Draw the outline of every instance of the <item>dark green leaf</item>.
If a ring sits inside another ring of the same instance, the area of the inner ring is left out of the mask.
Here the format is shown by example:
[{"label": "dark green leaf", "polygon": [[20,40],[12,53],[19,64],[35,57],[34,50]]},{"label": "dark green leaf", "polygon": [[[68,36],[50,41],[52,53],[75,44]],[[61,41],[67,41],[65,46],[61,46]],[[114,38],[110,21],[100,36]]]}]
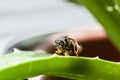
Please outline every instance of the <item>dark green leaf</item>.
[{"label": "dark green leaf", "polygon": [[103,26],[107,32],[110,38],[117,47],[119,51],[120,49],[120,0],[75,0],[78,4],[79,2],[84,4],[92,13]]}]

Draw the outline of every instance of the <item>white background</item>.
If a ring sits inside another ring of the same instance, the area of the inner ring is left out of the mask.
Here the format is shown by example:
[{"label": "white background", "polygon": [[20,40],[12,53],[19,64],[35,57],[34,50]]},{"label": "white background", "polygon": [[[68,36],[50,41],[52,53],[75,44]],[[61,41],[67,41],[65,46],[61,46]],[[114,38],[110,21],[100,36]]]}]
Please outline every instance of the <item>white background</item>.
[{"label": "white background", "polygon": [[66,1],[67,0],[0,0],[0,37],[7,37],[7,36],[19,34],[19,33],[40,32],[41,34],[55,31],[64,30],[75,27],[80,27],[84,26],[88,27],[90,25],[95,25],[96,23],[96,22],[91,15],[84,7],[76,5]]}]

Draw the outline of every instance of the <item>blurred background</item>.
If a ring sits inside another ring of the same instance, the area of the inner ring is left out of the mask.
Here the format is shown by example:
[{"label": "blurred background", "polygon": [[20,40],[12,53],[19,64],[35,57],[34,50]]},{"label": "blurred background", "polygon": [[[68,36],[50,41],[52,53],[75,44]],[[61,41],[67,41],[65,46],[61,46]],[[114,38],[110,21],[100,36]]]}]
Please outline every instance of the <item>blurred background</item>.
[{"label": "blurred background", "polygon": [[20,33],[36,32],[40,32],[41,34],[56,31],[61,30],[65,30],[70,28],[81,27],[88,27],[88,25],[92,25],[92,27],[97,24],[96,22],[86,9],[82,6],[78,6],[69,2],[66,1],[68,0],[0,0],[0,38],[9,36],[14,35],[16,35]]},{"label": "blurred background", "polygon": [[[80,28],[80,29],[84,28],[88,28],[90,29],[98,27],[98,23],[85,7],[71,3],[66,0],[0,0],[0,53],[3,53],[5,49],[5,48],[17,41],[19,41],[21,40],[17,40],[23,38],[23,36],[27,37],[32,35],[33,36],[45,34],[53,32],[63,31],[71,29],[75,29]],[[17,39],[13,39],[17,37]]]}]

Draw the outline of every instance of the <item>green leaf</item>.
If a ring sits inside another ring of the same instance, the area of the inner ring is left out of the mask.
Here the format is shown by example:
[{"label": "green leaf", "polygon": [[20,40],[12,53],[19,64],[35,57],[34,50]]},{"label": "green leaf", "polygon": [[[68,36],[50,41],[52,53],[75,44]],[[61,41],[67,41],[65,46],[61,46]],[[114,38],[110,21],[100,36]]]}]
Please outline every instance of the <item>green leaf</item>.
[{"label": "green leaf", "polygon": [[76,2],[81,4],[81,3],[85,5],[92,13],[103,26],[107,32],[110,38],[117,47],[120,52],[120,0],[75,0],[73,1],[77,1]]},{"label": "green leaf", "polygon": [[102,60],[96,57],[96,58],[79,57],[69,56],[61,56],[55,55],[43,54],[39,54],[34,52],[26,51],[16,51],[14,52],[6,55],[0,56],[0,80],[18,80],[30,77],[37,76],[41,74],[52,76],[62,77],[77,80],[120,80],[120,75],[119,77],[120,71],[120,64],[118,63]]}]

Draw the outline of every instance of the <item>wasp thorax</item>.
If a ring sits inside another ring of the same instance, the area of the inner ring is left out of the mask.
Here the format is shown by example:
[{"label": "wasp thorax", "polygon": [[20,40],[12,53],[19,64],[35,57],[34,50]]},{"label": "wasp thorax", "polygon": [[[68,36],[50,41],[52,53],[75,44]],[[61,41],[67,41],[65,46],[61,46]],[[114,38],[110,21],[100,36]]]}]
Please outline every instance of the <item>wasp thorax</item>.
[{"label": "wasp thorax", "polygon": [[78,56],[78,54],[82,51],[82,47],[79,45],[77,41],[73,39],[68,37],[69,36],[65,36],[61,37],[55,41],[55,45],[56,49],[55,53],[59,54],[60,55],[66,55],[64,56],[74,55]]}]

